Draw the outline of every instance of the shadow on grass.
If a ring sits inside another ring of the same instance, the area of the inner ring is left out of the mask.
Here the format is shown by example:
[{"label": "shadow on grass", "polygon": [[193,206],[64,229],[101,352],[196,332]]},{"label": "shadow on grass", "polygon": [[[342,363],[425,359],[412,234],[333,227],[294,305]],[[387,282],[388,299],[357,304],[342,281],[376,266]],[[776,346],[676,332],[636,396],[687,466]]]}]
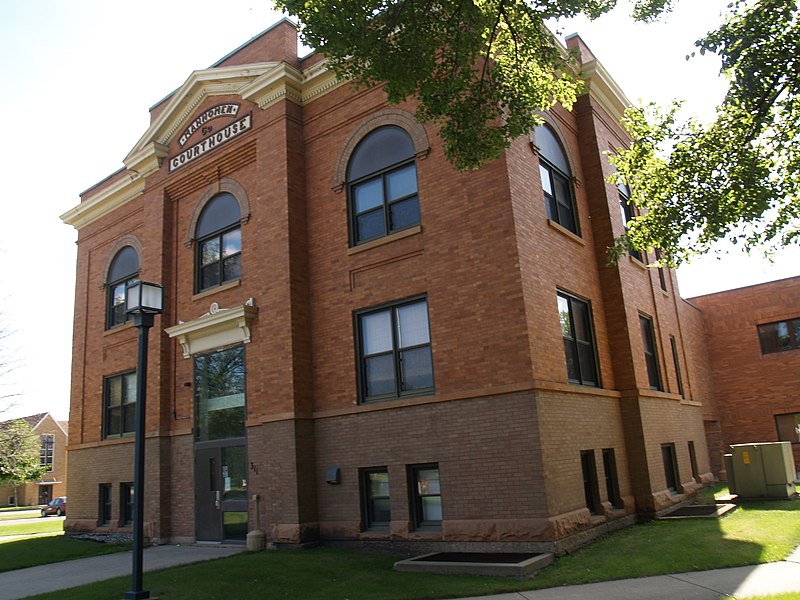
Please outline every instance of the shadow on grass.
[{"label": "shadow on grass", "polygon": [[[653,539],[625,539],[614,549],[610,538],[594,545],[589,549],[564,557],[533,580],[518,580],[472,576],[452,576],[396,572],[391,568],[397,557],[380,554],[366,554],[329,548],[306,550],[284,550],[253,553],[157,572],[145,573],[144,586],[153,596],[171,600],[280,598],[284,600],[343,600],[426,600],[495,594],[670,572],[690,571],[706,567],[702,559],[704,552],[719,551],[719,544],[724,541],[724,553],[731,555],[731,566],[759,561],[760,552],[758,544],[723,539],[718,529],[699,533],[713,538],[707,551],[695,538],[696,530],[666,524],[672,529],[686,529],[681,532],[670,532],[668,544],[682,548],[661,548],[660,539],[664,533],[660,523],[642,526]],[[116,579],[35,597],[41,600],[104,600],[121,596],[130,586],[129,577]],[[619,552],[633,553],[621,560]]]},{"label": "shadow on grass", "polygon": [[46,564],[113,553],[130,549],[130,544],[105,544],[89,541],[76,540],[57,534],[50,536],[16,540],[0,543],[0,572],[4,572]]},{"label": "shadow on grass", "polygon": [[[236,556],[162,571],[145,573],[144,586],[153,596],[171,600],[211,600],[279,598],[283,600],[333,599],[364,600],[418,600],[462,597],[527,590],[530,582],[498,578],[471,576],[452,576],[396,572],[391,567],[400,557],[383,554],[363,553],[331,548],[316,548],[308,550],[282,550],[240,554]],[[121,597],[130,587],[130,578],[117,578],[95,584],[33,597],[40,600],[104,600]]]},{"label": "shadow on grass", "polygon": [[572,554],[559,558],[555,564],[542,571],[531,583],[531,590],[568,584],[577,584],[748,565],[763,562],[763,549],[761,545],[753,542],[729,538],[720,528],[717,519],[697,519],[677,522],[654,521],[636,526],[600,540]]},{"label": "shadow on grass", "polygon": [[671,521],[653,521],[631,527],[603,538],[567,556],[562,557],[552,566],[542,571],[531,584],[533,588],[551,587],[568,583],[584,583],[656,575],[752,565],[783,560],[800,542],[800,500],[755,500],[742,502],[737,510],[722,518],[708,519],[687,519]]},{"label": "shadow on grass", "polygon": [[[605,537],[570,555],[565,556],[530,580],[515,580],[472,576],[451,576],[396,572],[391,569],[397,557],[381,554],[368,554],[325,548],[247,553],[234,557],[144,574],[145,587],[155,596],[170,600],[276,598],[287,600],[327,599],[372,600],[420,600],[466,597],[647,576],[759,564],[784,559],[800,541],[800,501],[760,501],[744,502],[739,509],[723,519],[688,519],[680,521],[654,521],[628,528]],[[112,580],[36,597],[40,599],[104,600],[121,596],[130,586],[129,577]]]}]

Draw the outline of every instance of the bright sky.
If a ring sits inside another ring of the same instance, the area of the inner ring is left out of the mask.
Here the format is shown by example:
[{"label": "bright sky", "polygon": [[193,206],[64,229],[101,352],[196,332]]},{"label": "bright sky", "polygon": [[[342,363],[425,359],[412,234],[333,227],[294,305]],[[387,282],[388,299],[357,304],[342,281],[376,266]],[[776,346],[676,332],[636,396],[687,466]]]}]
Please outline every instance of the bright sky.
[{"label": "bright sky", "polygon": [[[0,303],[1,320],[13,336],[2,344],[16,359],[12,373],[0,377],[0,409],[9,402],[1,396],[17,394],[1,419],[48,411],[61,420],[68,417],[75,268],[75,231],[61,222],[59,216],[80,202],[78,194],[123,166],[121,161],[145,131],[149,121],[148,108],[180,86],[194,69],[204,69],[281,18],[266,1],[242,0],[143,0],[133,3],[98,0],[3,0],[0,4],[0,71],[4,75],[0,105],[4,123],[0,139],[0,157],[6,184],[4,216],[0,224]],[[717,24],[719,12],[729,0],[683,0],[666,24],[632,26],[623,9],[592,24],[581,20],[564,26],[563,35],[577,31],[634,103],[640,98],[665,104],[675,97],[688,99],[692,110],[705,115],[722,95],[713,60],[684,61],[695,39]],[[758,258],[746,261],[734,256],[698,261],[678,273],[684,297],[800,274],[800,250],[783,252],[772,268]]]}]

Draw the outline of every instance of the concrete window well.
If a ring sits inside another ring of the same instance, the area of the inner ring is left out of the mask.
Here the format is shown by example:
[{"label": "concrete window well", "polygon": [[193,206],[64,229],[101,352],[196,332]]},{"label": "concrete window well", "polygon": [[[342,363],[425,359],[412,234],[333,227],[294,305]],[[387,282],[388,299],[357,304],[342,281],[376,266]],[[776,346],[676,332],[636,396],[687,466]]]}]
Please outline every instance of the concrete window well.
[{"label": "concrete window well", "polygon": [[529,577],[554,562],[554,555],[550,553],[470,552],[435,552],[396,562],[393,566],[395,570],[403,572],[432,573],[454,575],[471,575],[498,576],[522,578]]}]

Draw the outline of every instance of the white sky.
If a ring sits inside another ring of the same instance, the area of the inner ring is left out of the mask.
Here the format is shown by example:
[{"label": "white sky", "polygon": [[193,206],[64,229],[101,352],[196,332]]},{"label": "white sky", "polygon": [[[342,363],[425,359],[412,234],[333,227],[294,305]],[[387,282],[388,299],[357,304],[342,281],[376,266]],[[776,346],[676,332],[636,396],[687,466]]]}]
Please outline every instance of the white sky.
[{"label": "white sky", "polygon": [[[78,194],[123,166],[121,161],[148,127],[148,108],[181,85],[194,69],[204,69],[281,18],[266,1],[140,0],[134,3],[99,0],[1,0],[0,5],[0,71],[3,76],[0,110],[5,124],[0,132],[0,157],[6,190],[0,229],[0,312],[6,328],[14,334],[3,345],[16,359],[14,371],[0,378],[0,396],[18,394],[0,419],[48,411],[60,419],[67,419],[70,382],[76,232],[58,217],[79,202]],[[594,23],[579,20],[563,26],[564,35],[577,31],[633,102],[650,99],[666,105],[674,97],[687,99],[692,112],[709,115],[724,89],[716,80],[717,65],[710,59],[683,60],[693,49],[692,41],[713,27],[728,0],[683,0],[666,24],[633,25],[627,17],[627,5]],[[773,267],[758,258],[746,261],[737,255],[699,261],[679,271],[681,290],[686,297],[799,274],[800,250],[783,251]],[[0,409],[9,402],[0,398]]]}]

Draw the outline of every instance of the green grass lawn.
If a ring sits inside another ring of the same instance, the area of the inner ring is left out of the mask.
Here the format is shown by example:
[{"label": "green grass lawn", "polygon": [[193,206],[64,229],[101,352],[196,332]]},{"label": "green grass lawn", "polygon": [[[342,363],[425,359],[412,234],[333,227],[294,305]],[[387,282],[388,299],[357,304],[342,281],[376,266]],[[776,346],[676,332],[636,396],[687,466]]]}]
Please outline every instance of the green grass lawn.
[{"label": "green grass lawn", "polygon": [[[328,548],[319,548],[311,550],[284,550],[244,554],[224,559],[144,574],[144,586],[153,596],[171,600],[211,600],[279,598],[283,600],[335,599],[340,600],[393,600],[432,599],[459,597],[525,589],[525,582],[473,576],[446,576],[394,572],[391,567],[398,558],[382,554],[367,554]],[[126,577],[34,597],[41,599],[105,600],[120,597],[131,587],[130,577]]]},{"label": "green grass lawn", "polygon": [[[749,501],[723,519],[691,519],[675,521],[655,521],[631,527],[603,538],[570,555],[562,557],[532,579],[522,581],[496,578],[399,573],[391,570],[396,557],[380,554],[366,554],[326,548],[248,553],[220,560],[145,574],[145,587],[154,595],[166,599],[279,598],[284,599],[413,600],[438,599],[517,591],[597,581],[761,563],[784,559],[800,541],[800,501]],[[104,600],[121,596],[130,586],[129,578],[119,578],[75,589],[37,597],[65,600]],[[798,600],[797,594],[774,597],[781,600]]]},{"label": "green grass lawn", "polygon": [[63,533],[63,519],[47,519],[29,520],[31,522],[15,524],[4,524],[0,521],[0,541],[2,541],[2,536],[10,536],[25,535],[47,533]]},{"label": "green grass lawn", "polygon": [[106,544],[89,541],[75,540],[65,537],[63,531],[49,536],[3,542],[0,538],[0,572],[86,557],[112,553],[129,549],[131,544]]},{"label": "green grass lawn", "polygon": [[[0,509],[0,522],[7,520],[19,519],[38,518],[40,515],[40,507],[30,507],[23,510],[14,508],[13,510],[7,509]],[[35,510],[37,512],[31,512]]]},{"label": "green grass lawn", "polygon": [[[0,521],[0,572],[74,559],[120,551],[130,548],[130,544],[104,544],[88,541],[73,540],[64,536],[63,519],[39,519],[19,524],[4,524]],[[33,536],[38,536],[21,539],[17,537],[8,538],[4,536]]]},{"label": "green grass lawn", "polygon": [[561,557],[554,566],[543,570],[531,583],[531,588],[551,587],[566,582],[570,584],[756,564],[783,560],[800,542],[800,501],[750,501],[722,519],[691,519],[671,521],[653,521],[626,529],[603,538],[570,555]]}]

